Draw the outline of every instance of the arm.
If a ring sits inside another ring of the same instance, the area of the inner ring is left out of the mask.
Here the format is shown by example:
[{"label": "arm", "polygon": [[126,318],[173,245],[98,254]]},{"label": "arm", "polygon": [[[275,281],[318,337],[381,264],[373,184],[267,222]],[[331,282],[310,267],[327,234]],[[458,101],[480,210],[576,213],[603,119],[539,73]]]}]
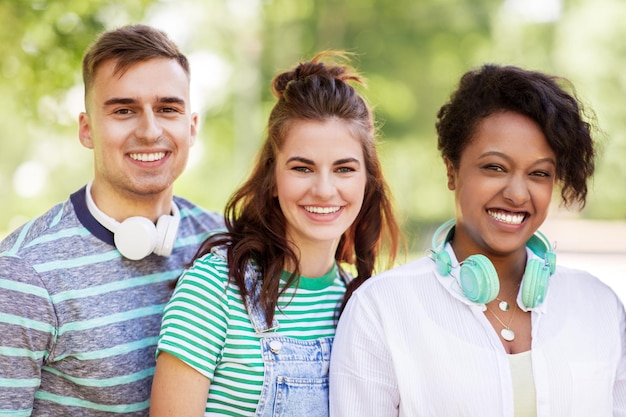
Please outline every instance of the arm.
[{"label": "arm", "polygon": [[388,348],[386,336],[376,310],[358,293],[353,295],[339,322],[332,351],[330,373],[330,417],[398,417],[399,396],[392,358]]},{"label": "arm", "polygon": [[0,415],[29,416],[32,411],[35,394],[41,382],[41,370],[52,350],[57,326],[56,316],[49,294],[42,284],[39,276],[30,265],[18,257],[3,255],[0,259]]},{"label": "arm", "polygon": [[621,360],[619,364],[615,381],[613,394],[614,402],[614,406],[613,415],[616,417],[626,417],[626,314],[622,304],[620,312],[620,321],[621,347]]},{"label": "arm", "polygon": [[182,275],[176,289],[164,311],[157,353],[157,362],[152,391],[150,415],[159,417],[170,416],[181,417],[204,416],[210,386],[225,343],[228,324],[227,311],[228,297],[226,288],[228,277],[223,262],[217,264],[208,259],[198,261]]},{"label": "arm", "polygon": [[156,369],[152,387],[150,417],[183,417],[204,416],[210,383],[209,379],[198,372],[174,356],[162,351],[157,358]]}]

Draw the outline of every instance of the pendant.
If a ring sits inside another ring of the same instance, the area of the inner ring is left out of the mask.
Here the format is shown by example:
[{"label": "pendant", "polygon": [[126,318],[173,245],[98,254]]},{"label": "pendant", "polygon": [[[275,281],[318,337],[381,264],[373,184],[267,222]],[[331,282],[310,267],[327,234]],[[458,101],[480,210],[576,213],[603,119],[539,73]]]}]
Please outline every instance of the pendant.
[{"label": "pendant", "polygon": [[509,342],[514,340],[515,338],[515,334],[512,329],[504,328],[499,332],[504,340],[509,341]]},{"label": "pendant", "polygon": [[509,308],[509,303],[505,301],[500,301],[499,305],[499,309],[502,311],[508,311],[510,307]]}]

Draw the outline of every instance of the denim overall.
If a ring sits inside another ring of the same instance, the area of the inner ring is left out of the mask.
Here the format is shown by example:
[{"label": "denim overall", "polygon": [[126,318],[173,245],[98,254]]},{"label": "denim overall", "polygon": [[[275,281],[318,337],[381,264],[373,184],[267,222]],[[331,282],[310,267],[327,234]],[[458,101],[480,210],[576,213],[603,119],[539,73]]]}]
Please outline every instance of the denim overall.
[{"label": "denim overall", "polygon": [[279,336],[274,332],[279,326],[278,320],[274,319],[271,327],[267,326],[265,315],[259,301],[260,285],[256,285],[258,273],[251,264],[247,265],[245,277],[248,294],[246,300],[250,319],[256,332],[261,338],[260,342],[264,367],[264,380],[260,400],[254,417],[329,417],[328,394],[328,374],[333,337],[327,337],[314,340],[300,340]]}]

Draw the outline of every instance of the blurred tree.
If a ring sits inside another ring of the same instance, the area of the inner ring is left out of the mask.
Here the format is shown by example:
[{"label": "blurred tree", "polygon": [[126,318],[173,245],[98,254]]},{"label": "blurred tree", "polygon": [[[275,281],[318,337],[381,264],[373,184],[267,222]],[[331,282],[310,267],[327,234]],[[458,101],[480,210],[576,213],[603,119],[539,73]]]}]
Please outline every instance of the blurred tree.
[{"label": "blurred tree", "polygon": [[413,229],[423,222],[436,222],[452,214],[451,194],[446,190],[443,168],[436,149],[434,125],[436,113],[465,71],[486,62],[517,65],[563,76],[572,81],[580,98],[587,104],[590,115],[597,114],[600,129],[597,136],[603,147],[594,184],[587,207],[581,216],[602,219],[626,219],[626,192],[623,187],[626,176],[626,166],[620,162],[626,154],[626,138],[622,103],[626,84],[622,69],[626,55],[624,44],[615,40],[624,38],[626,28],[620,23],[626,15],[626,5],[618,0],[591,1],[587,0],[467,0],[409,1],[359,0],[338,2],[333,0],[305,1],[303,7],[296,7],[288,0],[273,0],[264,7],[266,72],[278,61],[282,66],[322,49],[341,48],[356,52],[359,57],[358,65],[370,80],[367,94],[376,106],[378,120],[381,124],[385,166],[400,206]]},{"label": "blurred tree", "polygon": [[[62,199],[84,181],[76,172],[87,173],[91,160],[78,144],[76,129],[77,114],[82,105],[81,75],[81,61],[83,52],[96,35],[108,26],[142,19],[145,6],[152,2],[147,0],[92,0],[87,2],[80,0],[0,0],[0,94],[7,99],[0,101],[0,135],[3,139],[0,154],[0,201],[3,211],[0,221],[0,235]],[[68,106],[75,111],[71,114],[67,111]]]},{"label": "blurred tree", "polygon": [[0,235],[73,191],[90,177],[91,155],[76,142],[76,115],[82,108],[80,61],[84,49],[100,30],[139,20],[158,26],[172,35],[192,61],[192,104],[201,115],[201,133],[186,172],[176,186],[176,191],[212,209],[220,211],[231,191],[245,176],[264,133],[265,122],[273,101],[268,86],[274,74],[325,49],[341,49],[356,53],[353,63],[369,79],[365,93],[374,107],[379,126],[384,167],[410,234],[427,235],[432,226],[453,214],[452,196],[445,186],[444,170],[436,148],[434,125],[437,110],[444,103],[463,72],[485,62],[511,64],[565,76],[573,82],[580,96],[597,114],[604,146],[595,182],[584,217],[603,219],[626,219],[626,167],[620,161],[626,157],[626,124],[622,103],[626,86],[623,70],[626,51],[624,44],[626,4],[620,0],[431,0],[214,0],[106,1],[56,0],[20,1],[0,0],[0,92],[10,99],[0,102],[0,133],[4,139],[0,148],[0,202],[4,209],[0,221]]}]

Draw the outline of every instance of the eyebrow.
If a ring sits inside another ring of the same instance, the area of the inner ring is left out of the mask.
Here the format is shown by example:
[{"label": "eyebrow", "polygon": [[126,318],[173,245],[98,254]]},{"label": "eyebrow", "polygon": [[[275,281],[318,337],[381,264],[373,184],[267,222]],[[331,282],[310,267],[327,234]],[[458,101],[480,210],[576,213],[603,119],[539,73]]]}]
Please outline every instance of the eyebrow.
[{"label": "eyebrow", "polygon": [[[132,98],[117,97],[113,97],[105,101],[104,104],[106,106],[122,104],[123,105],[127,105],[134,104],[138,102],[136,99]],[[169,97],[159,97],[157,100],[158,103],[167,104],[177,104],[184,105],[185,101],[181,98],[173,96]]]},{"label": "eyebrow", "polygon": [[[288,163],[293,161],[300,162],[311,165],[315,165],[314,161],[307,158],[298,156],[296,156],[289,158],[286,162]],[[356,163],[360,165],[360,161],[356,158],[349,157],[351,158],[344,158],[333,162],[333,165],[340,165],[348,163]]]},{"label": "eyebrow", "polygon": [[[479,159],[482,158],[489,156],[498,156],[509,161],[513,159],[509,156],[501,152],[495,151],[489,151],[484,153],[479,156]],[[536,164],[546,162],[550,163],[555,166],[556,166],[556,162],[553,158],[549,157],[545,157],[547,158],[542,158],[537,160],[532,164]]]}]

